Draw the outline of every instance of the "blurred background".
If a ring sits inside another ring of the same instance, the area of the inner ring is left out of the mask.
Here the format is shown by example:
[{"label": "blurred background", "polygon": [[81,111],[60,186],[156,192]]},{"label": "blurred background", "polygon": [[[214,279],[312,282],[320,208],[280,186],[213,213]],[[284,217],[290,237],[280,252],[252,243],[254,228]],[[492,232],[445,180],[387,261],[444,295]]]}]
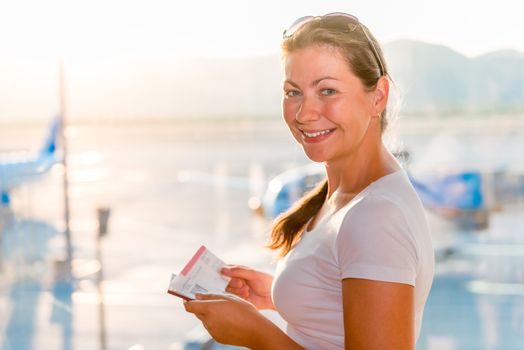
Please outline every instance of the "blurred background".
[{"label": "blurred background", "polygon": [[281,71],[278,49],[283,30],[298,17],[340,11],[355,14],[381,41],[401,100],[399,116],[387,139],[401,160],[426,207],[432,231],[437,263],[433,287],[427,304],[417,349],[440,350],[479,349],[524,349],[524,46],[521,14],[524,6],[515,1],[427,1],[401,0],[393,2],[341,1],[217,1],[64,1],[0,1],[0,349],[131,349],[199,349],[206,340],[195,318],[185,313],[180,300],[166,293],[171,273],[178,273],[202,243],[226,262],[250,265],[270,272],[275,268],[276,255],[264,248],[271,220],[320,179],[319,167],[312,166],[290,137],[280,117]]}]

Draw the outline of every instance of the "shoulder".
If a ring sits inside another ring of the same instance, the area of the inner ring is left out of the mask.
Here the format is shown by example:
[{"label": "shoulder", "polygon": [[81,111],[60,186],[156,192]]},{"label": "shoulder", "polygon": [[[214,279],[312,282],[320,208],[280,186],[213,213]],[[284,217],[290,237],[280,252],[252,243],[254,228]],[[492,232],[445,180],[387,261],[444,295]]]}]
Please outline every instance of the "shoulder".
[{"label": "shoulder", "polygon": [[347,208],[339,218],[340,227],[344,230],[350,229],[356,226],[360,230],[368,228],[375,230],[385,226],[394,227],[399,231],[420,231],[422,226],[424,226],[426,221],[426,215],[422,204],[406,173],[402,170],[384,177],[373,183],[365,193]]},{"label": "shoulder", "polygon": [[403,170],[382,178],[370,185],[368,189],[359,195],[346,207],[338,213],[333,223],[337,232],[336,244],[342,243],[342,246],[348,246],[357,247],[364,244],[380,244],[385,242],[400,244],[414,251],[419,249],[419,240],[430,234],[427,228],[425,212],[419,198],[410,183],[407,175]]},{"label": "shoulder", "polygon": [[396,198],[391,196],[387,196],[381,193],[369,193],[358,201],[346,211],[341,223],[341,229],[350,229],[355,226],[361,228],[382,226],[399,225],[408,225],[405,216],[404,204],[400,201],[396,200]]},{"label": "shoulder", "polygon": [[335,243],[338,249],[361,251],[379,252],[383,249],[389,249],[394,250],[398,253],[409,251],[413,255],[417,257],[418,245],[414,226],[411,219],[407,217],[407,212],[402,203],[391,197],[380,194],[370,193],[354,204],[344,215],[341,219],[338,229]]}]

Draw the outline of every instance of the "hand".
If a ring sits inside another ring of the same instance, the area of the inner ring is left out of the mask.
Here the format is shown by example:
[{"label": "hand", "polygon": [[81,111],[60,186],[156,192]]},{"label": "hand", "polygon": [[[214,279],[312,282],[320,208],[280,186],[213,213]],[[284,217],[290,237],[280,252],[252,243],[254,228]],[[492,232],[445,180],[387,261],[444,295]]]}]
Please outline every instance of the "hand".
[{"label": "hand", "polygon": [[226,344],[251,347],[257,340],[264,337],[262,330],[267,322],[267,319],[257,311],[253,305],[235,296],[230,295],[196,294],[196,300],[184,302],[184,306],[187,312],[193,313],[196,317],[200,319],[205,327],[213,338],[221,343]]},{"label": "hand", "polygon": [[232,277],[226,289],[227,292],[234,294],[250,302],[258,309],[275,309],[271,296],[271,287],[273,279],[273,276],[244,266],[230,266],[222,269],[221,272],[224,276]]}]

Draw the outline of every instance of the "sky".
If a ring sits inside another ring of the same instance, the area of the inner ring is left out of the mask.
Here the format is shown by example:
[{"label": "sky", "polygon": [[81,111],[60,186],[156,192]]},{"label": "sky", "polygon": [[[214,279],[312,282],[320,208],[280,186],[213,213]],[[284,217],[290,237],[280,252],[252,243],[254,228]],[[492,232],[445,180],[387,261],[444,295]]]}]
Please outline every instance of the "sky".
[{"label": "sky", "polygon": [[521,20],[522,2],[517,0],[500,0],[496,1],[444,0],[432,1],[420,0],[372,1],[367,0],[343,1],[316,0],[280,1],[215,0],[201,1],[157,0],[0,0],[0,72],[4,78],[0,82],[0,121],[10,115],[31,115],[29,110],[16,112],[27,107],[27,96],[37,100],[48,99],[41,90],[51,87],[49,75],[56,75],[57,60],[63,59],[66,66],[80,68],[110,61],[122,65],[130,62],[187,57],[240,57],[278,52],[282,31],[297,18],[306,15],[319,15],[336,11],[343,11],[356,15],[384,43],[397,39],[413,39],[447,46],[470,57],[496,50],[510,48],[524,52],[524,25]]},{"label": "sky", "polygon": [[373,31],[382,42],[400,38],[414,39],[447,45],[467,55],[471,56],[502,48],[511,48],[524,51],[524,25],[520,19],[524,6],[519,0],[500,0],[496,1],[444,0],[435,1],[419,0],[373,1],[366,0],[344,1],[271,1],[223,0],[219,1],[135,0],[92,0],[88,1],[66,0],[0,0],[0,34],[2,55],[21,57],[45,57],[64,56],[70,59],[87,60],[106,55],[136,56],[173,54],[180,55],[237,55],[276,51],[280,40],[282,31],[297,18],[308,14],[318,15],[336,11],[342,11],[354,14]]}]

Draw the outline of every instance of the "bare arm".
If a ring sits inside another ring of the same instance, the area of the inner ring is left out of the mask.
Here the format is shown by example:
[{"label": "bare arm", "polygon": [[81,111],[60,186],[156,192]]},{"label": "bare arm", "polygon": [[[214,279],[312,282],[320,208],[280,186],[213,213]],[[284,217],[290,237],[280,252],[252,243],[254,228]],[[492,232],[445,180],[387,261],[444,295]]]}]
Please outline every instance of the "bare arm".
[{"label": "bare arm", "polygon": [[385,282],[362,279],[350,278],[342,280],[345,339],[345,348],[364,350],[371,349],[410,350],[415,349],[414,312],[414,287],[406,284]]},{"label": "bare arm", "polygon": [[270,321],[266,319],[260,325],[261,327],[258,332],[259,336],[249,347],[250,349],[257,350],[272,350],[276,349],[297,350],[303,350],[305,349],[293,340],[279,328],[274,324]]}]

